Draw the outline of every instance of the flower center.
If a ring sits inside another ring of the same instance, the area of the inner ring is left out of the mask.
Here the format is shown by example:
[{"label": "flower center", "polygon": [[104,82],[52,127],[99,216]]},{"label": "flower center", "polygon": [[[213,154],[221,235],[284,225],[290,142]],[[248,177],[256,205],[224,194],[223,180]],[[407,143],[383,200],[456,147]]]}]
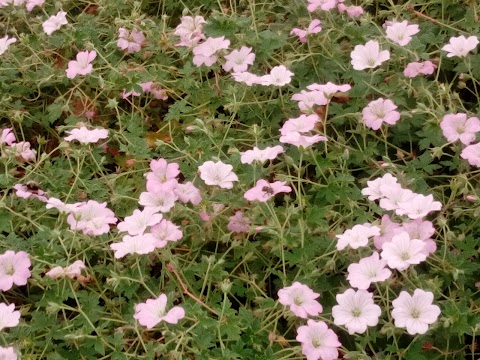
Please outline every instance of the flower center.
[{"label": "flower center", "polygon": [[352,316],[357,318],[360,317],[361,313],[362,313],[361,309],[357,308],[353,308],[355,309],[352,309]]},{"label": "flower center", "polygon": [[303,300],[300,296],[296,296],[294,299],[294,304],[298,306],[302,305],[303,304]]},{"label": "flower center", "polygon": [[318,348],[322,346],[322,339],[318,337],[315,336],[312,340],[312,343],[313,347]]},{"label": "flower center", "polygon": [[9,264],[5,266],[5,274],[10,276],[14,274],[15,273],[15,269],[13,265],[14,264]]},{"label": "flower center", "polygon": [[411,313],[411,317],[415,319],[418,319],[420,316],[420,311],[417,309],[413,309]]},{"label": "flower center", "polygon": [[404,261],[406,261],[410,259],[410,254],[407,252],[403,252],[400,254],[400,258]]},{"label": "flower center", "polygon": [[460,134],[461,134],[465,132],[465,126],[463,125],[459,125],[457,128],[457,133]]},{"label": "flower center", "polygon": [[376,61],[377,60],[373,58],[369,58],[371,59],[368,59],[367,63],[368,65],[373,67],[375,65]]}]

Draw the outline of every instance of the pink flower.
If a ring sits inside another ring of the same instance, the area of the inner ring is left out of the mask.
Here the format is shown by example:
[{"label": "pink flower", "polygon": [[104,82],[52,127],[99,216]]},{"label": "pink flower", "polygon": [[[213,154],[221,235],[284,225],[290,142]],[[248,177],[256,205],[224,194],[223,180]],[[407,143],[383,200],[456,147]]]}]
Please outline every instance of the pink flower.
[{"label": "pink flower", "polygon": [[220,161],[216,162],[211,161],[207,161],[198,167],[200,174],[200,178],[208,185],[216,185],[222,188],[229,189],[233,188],[233,182],[238,180],[237,175],[232,171],[233,167]]},{"label": "pink flower", "polygon": [[296,94],[292,95],[291,99],[298,102],[299,109],[303,112],[309,113],[313,112],[314,105],[325,105],[329,103],[329,99],[325,95],[323,91],[308,91],[302,90],[301,92]]},{"label": "pink flower", "polygon": [[150,163],[150,167],[151,171],[146,174],[147,182],[147,190],[152,192],[163,191],[172,191],[177,186],[178,182],[176,179],[180,172],[179,169],[179,165],[176,163],[168,163],[165,159],[161,158],[156,160],[152,160]]},{"label": "pink flower", "polygon": [[16,196],[27,199],[28,198],[36,198],[40,200],[40,201],[47,202],[48,200],[44,195],[48,194],[47,193],[40,189],[34,190],[32,190],[26,185],[21,184],[17,184],[13,186],[13,188],[16,192]]},{"label": "pink flower", "polygon": [[95,59],[97,55],[96,51],[84,51],[78,53],[76,57],[76,61],[69,61],[68,66],[66,70],[67,78],[72,79],[79,75],[86,75],[92,72],[93,68],[91,62]]},{"label": "pink flower", "polygon": [[467,114],[463,113],[459,113],[455,114],[451,114],[445,115],[440,123],[440,126],[443,132],[443,134],[449,142],[453,142],[459,140],[464,144],[468,145],[474,141],[475,141],[477,132],[480,132],[480,120],[476,117],[471,117],[467,119]]},{"label": "pink flower", "polygon": [[460,155],[461,157],[469,162],[469,164],[475,166],[480,167],[480,143],[476,143],[478,144],[469,145],[465,147],[462,151]]},{"label": "pink flower", "polygon": [[315,19],[310,22],[310,23],[307,29],[305,30],[297,28],[293,28],[289,34],[298,36],[301,43],[306,43],[307,41],[307,36],[310,34],[315,34],[320,32],[321,31],[320,20],[316,19]]},{"label": "pink flower", "polygon": [[154,251],[156,247],[156,239],[150,234],[143,234],[134,236],[126,235],[123,237],[122,242],[110,244],[110,248],[115,251],[115,258],[119,259],[129,254],[147,254]]},{"label": "pink flower", "polygon": [[223,57],[228,61],[222,66],[225,71],[231,71],[233,68],[233,72],[237,73],[241,73],[247,71],[249,65],[252,65],[255,59],[255,55],[252,51],[252,48],[243,46],[240,50],[234,50],[229,54]]},{"label": "pink flower", "polygon": [[411,239],[407,232],[403,232],[391,238],[392,240],[383,244],[381,255],[382,259],[386,260],[388,265],[392,269],[405,270],[411,265],[418,264],[421,262],[426,260],[426,256],[422,251],[425,245],[423,241],[416,239]]},{"label": "pink flower", "polygon": [[108,203],[99,203],[93,200],[89,200],[88,202],[81,203],[76,207],[71,209],[71,212],[67,218],[67,222],[70,226],[71,230],[80,230],[86,235],[96,236],[108,233],[110,229],[110,224],[116,224],[117,219],[112,211],[106,207]]},{"label": "pink flower", "polygon": [[183,308],[179,306],[175,306],[168,311],[166,311],[167,301],[167,297],[165,294],[161,294],[157,299],[147,299],[145,303],[136,304],[134,308],[135,310],[134,318],[142,325],[150,329],[152,328],[162,321],[173,324],[177,324],[179,320],[185,317],[185,312]]},{"label": "pink flower", "polygon": [[54,15],[52,16],[42,24],[43,29],[46,34],[50,35],[55,31],[61,28],[62,25],[64,25],[68,24],[66,17],[67,12],[61,11]]},{"label": "pink flower", "polygon": [[4,303],[0,303],[0,331],[1,331],[5,328],[14,327],[18,325],[19,323],[20,315],[21,315],[19,311],[15,311],[15,305],[13,304],[7,305]]},{"label": "pink flower", "polygon": [[248,72],[244,71],[246,72],[235,73],[231,73],[235,81],[244,83],[248,86],[251,86],[256,84],[260,84],[260,79],[262,78],[252,73]]},{"label": "pink flower", "polygon": [[302,343],[301,347],[302,353],[306,356],[307,360],[336,360],[339,354],[338,349],[341,345],[336,334],[330,329],[328,327],[325,322],[320,321],[308,320],[307,325],[300,326],[297,330],[296,340]]},{"label": "pink flower", "polygon": [[321,294],[316,293],[309,287],[298,282],[294,282],[291,286],[285,287],[278,291],[278,302],[285,306],[288,306],[293,313],[297,316],[306,319],[310,316],[316,316],[323,311],[321,304],[316,300]]},{"label": "pink flower", "polygon": [[[403,227],[399,224],[394,222],[390,219],[389,215],[386,214],[382,216],[380,228],[380,235],[374,237],[374,245],[376,249],[381,250],[384,243],[391,240],[392,238],[400,232],[403,231]],[[411,237],[414,238],[416,237]]]},{"label": "pink flower", "polygon": [[271,69],[270,74],[262,76],[260,79],[260,84],[268,86],[283,86],[291,82],[291,77],[295,75],[288,70],[285,66],[281,65],[280,66],[276,66]]},{"label": "pink flower", "polygon": [[362,7],[360,6],[347,6],[342,3],[340,3],[337,5],[337,9],[340,13],[347,12],[347,15],[352,18],[358,17],[362,15],[363,15],[364,11]]},{"label": "pink flower", "polygon": [[417,195],[410,190],[401,188],[400,184],[396,184],[392,185],[384,185],[381,190],[385,197],[380,200],[379,206],[385,210],[391,211],[392,210],[396,210],[400,207],[399,203],[403,202],[407,202]]},{"label": "pink flower", "polygon": [[64,213],[69,213],[75,210],[78,206],[83,204],[84,203],[67,204],[60,200],[54,197],[50,197],[47,201],[46,208],[49,209],[54,208]]},{"label": "pink flower", "polygon": [[365,290],[360,290],[356,291],[352,289],[348,289],[344,293],[335,295],[338,305],[333,306],[332,311],[332,315],[334,319],[334,324],[339,325],[344,325],[348,331],[350,335],[357,333],[364,333],[367,329],[368,326],[377,326],[379,317],[381,314],[381,308],[377,305],[374,304],[373,295]]},{"label": "pink flower", "polygon": [[64,268],[60,266],[57,266],[53,268],[45,274],[48,277],[56,279],[61,278],[68,277],[72,279],[73,279],[81,275],[81,270],[85,268],[85,263],[81,260],[77,260],[71,265]]},{"label": "pink flower", "polygon": [[261,150],[255,146],[252,150],[248,150],[245,152],[240,152],[241,158],[241,164],[250,164],[256,161],[263,163],[268,160],[274,160],[279,154],[284,152],[283,147],[279,145],[272,147],[266,147],[265,149]]},{"label": "pink flower", "polygon": [[18,358],[13,347],[3,348],[5,347],[0,347],[0,359],[5,360],[17,360]]},{"label": "pink flower", "polygon": [[95,143],[101,139],[106,139],[108,136],[108,130],[101,128],[97,128],[90,130],[84,126],[81,127],[73,129],[65,132],[70,135],[66,137],[65,136],[64,140],[69,142],[75,140],[76,140],[83,144]]},{"label": "pink flower", "polygon": [[8,145],[12,145],[16,140],[16,138],[11,128],[7,128],[3,129],[0,135],[0,145],[4,144]]},{"label": "pink flower", "polygon": [[406,328],[409,335],[424,334],[428,331],[428,326],[436,322],[441,312],[438,306],[432,304],[434,297],[432,292],[427,292],[421,289],[415,289],[413,296],[404,291],[401,292],[397,299],[392,301],[393,309],[391,313],[392,316],[395,321],[395,326],[401,328]]},{"label": "pink flower", "polygon": [[34,7],[43,5],[45,2],[45,0],[27,0],[26,7],[27,11],[30,12],[32,11]]},{"label": "pink flower", "polygon": [[411,78],[418,76],[420,74],[426,75],[430,75],[433,74],[437,66],[432,62],[430,61],[426,61],[422,62],[410,62],[404,70],[404,76]]},{"label": "pink flower", "polygon": [[355,70],[363,70],[369,68],[374,68],[380,66],[384,62],[390,59],[390,54],[388,50],[380,51],[380,47],[378,42],[373,40],[369,40],[365,45],[356,45],[354,49],[351,53],[352,65]]},{"label": "pink flower", "polygon": [[[348,84],[337,85],[331,82],[327,82],[326,84],[321,84],[313,83],[307,86],[307,89],[314,91],[318,91],[322,92],[324,96],[328,99],[330,99],[334,94],[349,91],[352,87]],[[324,104],[317,104],[320,105],[326,105]]]},{"label": "pink flower", "polygon": [[400,118],[400,113],[396,111],[397,107],[391,100],[387,99],[379,98],[378,100],[372,101],[363,109],[362,114],[362,119],[366,126],[374,130],[378,130],[384,122],[391,125],[395,125]]},{"label": "pink flower", "polygon": [[26,252],[22,251],[16,253],[8,249],[6,252],[0,255],[0,290],[5,291],[10,290],[14,284],[20,286],[26,285],[28,279],[31,275],[30,269],[31,263],[29,256]]},{"label": "pink flower", "polygon": [[[139,85],[141,87],[143,92],[153,94],[154,98],[162,100],[167,100],[168,98],[164,89],[163,89],[153,82],[149,80],[149,82],[138,83],[138,87]],[[141,93],[137,92],[134,90],[129,91],[123,90],[122,97],[123,99],[127,99],[130,96],[137,96],[135,97],[141,96]]]},{"label": "pink flower", "polygon": [[229,48],[230,42],[229,40],[225,40],[224,36],[220,37],[214,38],[211,37],[207,38],[204,42],[198,45],[193,48],[193,52],[194,56],[193,61],[194,64],[199,67],[203,64],[208,67],[212,66],[217,60],[216,53],[221,50]]},{"label": "pink flower", "polygon": [[203,26],[206,22],[202,16],[197,16],[193,17],[189,16],[184,16],[181,18],[181,22],[176,28],[174,34],[180,37],[180,42],[174,45],[179,46],[193,46],[197,44],[201,40],[205,39],[203,32]]},{"label": "pink flower", "polygon": [[202,200],[201,192],[198,188],[194,186],[192,182],[188,182],[184,184],[177,184],[173,191],[178,198],[181,202],[186,203],[190,201],[193,205],[199,205]]},{"label": "pink flower", "polygon": [[424,247],[422,251],[426,256],[436,251],[437,247],[435,241],[431,237],[434,235],[435,231],[433,224],[429,221],[424,221],[420,218],[413,221],[403,222],[402,226],[400,231],[406,231],[409,235],[411,239],[416,239],[424,241]]},{"label": "pink flower", "polygon": [[20,142],[12,144],[8,149],[7,147],[4,152],[8,155],[12,155],[17,159],[15,160],[25,162],[30,161],[34,161],[36,157],[36,150],[31,149],[31,144],[28,142]]},{"label": "pink flower", "polygon": [[2,55],[8,48],[11,44],[16,42],[18,40],[14,37],[10,38],[8,36],[4,36],[6,37],[0,38],[0,55]]},{"label": "pink flower", "polygon": [[174,207],[177,197],[172,189],[166,189],[153,192],[149,191],[140,193],[139,204],[152,209],[152,211],[165,213],[170,211]]},{"label": "pink flower", "polygon": [[441,49],[448,52],[447,57],[454,57],[452,56],[465,57],[471,51],[475,49],[479,42],[478,38],[475,36],[471,36],[467,38],[463,35],[458,37],[451,37],[448,44]]},{"label": "pink flower", "polygon": [[227,229],[236,233],[248,233],[250,228],[251,220],[247,217],[243,215],[245,214],[241,211],[236,211],[234,216],[229,217],[229,222],[227,225]]},{"label": "pink flower", "polygon": [[360,289],[366,290],[370,287],[371,283],[381,282],[386,280],[391,276],[392,272],[386,268],[387,261],[380,258],[378,253],[374,252],[371,256],[363,258],[357,263],[353,263],[348,266],[348,274],[347,279],[352,287]]},{"label": "pink flower", "polygon": [[262,179],[257,181],[255,187],[245,192],[244,198],[250,201],[254,201],[256,200],[261,202],[265,202],[279,193],[288,193],[292,191],[291,187],[287,186],[285,181],[277,181],[270,183],[267,181]]},{"label": "pink flower", "polygon": [[117,223],[117,229],[122,232],[128,232],[129,235],[142,235],[148,227],[158,224],[162,219],[162,215],[157,213],[153,208],[148,207],[143,210],[136,209],[131,216],[125,217],[124,221]]},{"label": "pink flower", "polygon": [[117,45],[120,49],[125,50],[127,54],[136,52],[140,51],[143,44],[145,40],[145,36],[142,31],[137,31],[139,30],[134,29],[130,32],[124,28],[119,28],[119,38],[117,42]]},{"label": "pink flower", "polygon": [[393,22],[387,21],[384,25],[386,28],[386,37],[395,43],[401,46],[407,45],[411,40],[413,35],[417,34],[420,30],[418,25],[414,24],[410,24],[405,20],[401,22]]},{"label": "pink flower", "polygon": [[181,239],[183,235],[179,227],[170,221],[165,219],[163,219],[160,223],[155,225],[151,227],[150,234],[155,240],[155,247],[160,248],[165,247],[168,241],[175,242]]},{"label": "pink flower", "polygon": [[336,236],[338,240],[336,248],[338,250],[342,250],[349,246],[354,249],[366,246],[370,237],[380,235],[380,228],[372,225],[368,223],[355,225],[352,229],[347,230],[342,234]]},{"label": "pink flower", "polygon": [[319,8],[322,10],[327,11],[332,9],[336,6],[337,2],[337,0],[307,0],[308,2],[307,11],[312,12],[318,9]]},{"label": "pink flower", "polygon": [[279,141],[283,143],[294,145],[300,147],[306,148],[316,143],[320,142],[327,141],[326,137],[321,135],[317,135],[309,136],[303,135],[297,132],[293,132],[287,134],[280,137]]},{"label": "pink flower", "polygon": [[371,201],[384,198],[385,197],[384,190],[397,185],[397,179],[387,172],[385,175],[376,179],[371,181],[367,181],[367,187],[361,190],[363,195],[368,196],[368,199]]},{"label": "pink flower", "polygon": [[396,215],[406,215],[413,220],[422,218],[432,211],[439,211],[442,207],[441,203],[437,201],[433,201],[433,196],[429,195],[425,196],[420,194],[416,194],[415,196],[408,200],[403,202],[399,202],[398,205],[399,206],[396,210]]},{"label": "pink flower", "polygon": [[299,133],[305,133],[309,132],[314,129],[316,124],[320,122],[320,118],[315,114],[307,115],[303,115],[299,116],[301,117],[288,119],[284,124],[280,130],[281,135],[287,135],[287,134],[296,132]]}]

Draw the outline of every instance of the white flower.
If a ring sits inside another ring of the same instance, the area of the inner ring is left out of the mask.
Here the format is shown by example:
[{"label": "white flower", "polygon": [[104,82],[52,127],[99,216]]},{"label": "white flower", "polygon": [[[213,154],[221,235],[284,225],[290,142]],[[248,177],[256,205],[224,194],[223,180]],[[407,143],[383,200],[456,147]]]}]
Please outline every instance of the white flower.
[{"label": "white flower", "polygon": [[395,321],[395,326],[401,328],[406,328],[409,335],[424,334],[428,331],[428,325],[435,323],[441,312],[438,306],[432,304],[434,296],[432,292],[427,292],[421,289],[415,289],[413,296],[404,291],[401,292],[398,298],[392,301],[393,309],[391,314]]},{"label": "white flower", "polygon": [[373,295],[365,290],[357,290],[349,289],[342,294],[335,295],[338,305],[335,305],[332,309],[332,317],[333,315],[335,325],[344,325],[350,334],[359,333],[363,333],[367,330],[367,326],[377,326],[379,317],[381,314],[381,310],[379,306],[374,304]]},{"label": "white flower", "polygon": [[388,50],[380,51],[380,47],[378,42],[373,40],[369,40],[365,45],[357,45],[351,53],[352,65],[355,70],[363,70],[367,68],[374,68],[379,66],[385,61],[390,60],[390,54]]},{"label": "white flower", "polygon": [[216,162],[211,161],[207,161],[198,168],[200,172],[200,178],[208,185],[216,185],[222,188],[230,189],[233,188],[233,182],[238,180],[237,175],[232,171],[233,167],[220,161]]},{"label": "white flower", "polygon": [[422,252],[424,248],[425,244],[423,241],[416,239],[410,239],[408,232],[401,232],[401,233],[393,237],[391,241],[384,243],[382,247],[381,257],[386,260],[389,267],[393,269],[404,270],[413,264],[418,264],[426,259],[426,254]]},{"label": "white flower", "polygon": [[64,25],[68,24],[66,17],[67,12],[61,11],[54,15],[52,16],[43,23],[42,25],[44,32],[48,35],[50,35],[55,31],[61,28],[62,25]]},{"label": "white flower", "polygon": [[451,37],[448,44],[441,49],[448,52],[447,57],[454,57],[452,56],[464,57],[471,51],[475,49],[479,42],[478,38],[475,36],[471,36],[467,38],[463,35],[458,37]]},{"label": "white flower", "polygon": [[260,80],[262,85],[271,86],[269,85],[278,86],[283,86],[291,82],[291,78],[294,74],[288,70],[285,66],[281,65],[280,66],[276,66],[272,68],[269,75],[262,76]]}]

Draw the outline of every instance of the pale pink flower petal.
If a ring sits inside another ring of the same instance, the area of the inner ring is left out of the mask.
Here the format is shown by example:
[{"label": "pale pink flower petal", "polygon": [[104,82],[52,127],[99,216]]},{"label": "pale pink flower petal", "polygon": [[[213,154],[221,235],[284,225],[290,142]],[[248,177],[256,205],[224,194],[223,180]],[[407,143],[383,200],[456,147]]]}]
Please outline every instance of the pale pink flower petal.
[{"label": "pale pink flower petal", "polygon": [[211,161],[207,161],[198,167],[200,174],[200,178],[208,185],[215,185],[224,188],[229,189],[233,188],[233,182],[238,180],[237,175],[232,171],[233,169],[232,165],[226,164],[220,161],[216,162]]},{"label": "pale pink flower petal", "polygon": [[352,287],[360,289],[366,290],[370,287],[371,283],[381,282],[386,280],[391,276],[392,272],[384,266],[387,264],[386,260],[380,259],[379,254],[375,251],[371,256],[363,258],[357,263],[353,263],[348,266],[348,274],[347,279]]},{"label": "pale pink flower petal", "polygon": [[362,114],[362,119],[366,126],[374,130],[378,130],[384,122],[393,126],[400,118],[400,113],[396,111],[397,107],[391,100],[387,99],[379,98],[378,100],[372,101],[363,109]]},{"label": "pale pink flower petal", "polygon": [[115,258],[119,259],[129,254],[147,254],[155,250],[156,239],[150,234],[143,234],[134,236],[126,235],[123,237],[122,242],[110,244],[110,248],[115,251]]},{"label": "pale pink flower petal", "polygon": [[242,211],[236,211],[235,215],[229,217],[229,222],[227,225],[227,229],[236,233],[248,233],[250,229],[251,220],[247,217],[246,217]]},{"label": "pale pink flower petal", "polygon": [[407,232],[403,232],[391,238],[392,240],[383,244],[381,255],[382,259],[386,260],[388,265],[392,269],[405,270],[411,265],[418,264],[426,260],[426,256],[423,250],[425,245],[423,241],[416,239],[411,239]]},{"label": "pale pink flower petal", "polygon": [[301,347],[302,353],[306,356],[307,360],[336,360],[339,355],[338,348],[342,345],[338,340],[338,336],[330,329],[328,327],[325,322],[320,321],[308,320],[307,325],[300,326],[297,330],[296,340],[302,343]]},{"label": "pale pink flower petal", "polygon": [[15,305],[13,304],[7,305],[4,303],[0,303],[0,331],[8,327],[8,328],[17,326],[19,323],[20,315],[21,315],[19,311],[15,311]]},{"label": "pale pink flower petal", "polygon": [[342,250],[349,246],[354,249],[361,247],[367,246],[369,238],[380,234],[380,228],[372,225],[368,223],[355,225],[352,229],[347,230],[342,234],[336,235],[338,241],[336,246],[337,250]]},{"label": "pale pink flower petal", "polygon": [[277,181],[270,183],[267,181],[262,179],[257,181],[256,186],[246,191],[244,195],[244,199],[251,201],[256,201],[265,202],[279,193],[288,193],[292,191],[291,187],[286,185],[286,181]]},{"label": "pale pink flower petal", "polygon": [[173,324],[177,324],[179,320],[185,317],[185,312],[183,308],[179,306],[172,307],[167,313],[166,309],[167,305],[167,297],[165,294],[161,294],[157,299],[147,299],[145,303],[136,304],[134,308],[135,310],[134,318],[142,325],[150,329],[152,328],[162,321]]},{"label": "pale pink flower petal", "polygon": [[129,235],[142,235],[148,227],[158,224],[162,219],[164,217],[152,208],[148,207],[143,210],[136,209],[131,216],[125,217],[124,221],[117,223],[117,229],[122,232],[128,232]]},{"label": "pale pink flower petal", "polygon": [[18,358],[18,357],[13,347],[3,348],[5,347],[0,347],[0,359],[5,360],[17,360]]},{"label": "pale pink flower petal", "polygon": [[274,160],[279,154],[284,152],[283,147],[279,145],[272,147],[266,147],[265,149],[261,150],[255,146],[252,150],[248,150],[245,152],[240,152],[241,158],[241,164],[250,164],[256,161],[263,163],[268,160]]},{"label": "pale pink flower petal", "polygon": [[66,70],[67,78],[72,79],[79,75],[86,75],[92,72],[93,68],[91,62],[95,59],[97,55],[96,51],[84,51],[78,53],[75,61],[69,61],[68,66]]},{"label": "pale pink flower petal", "polygon": [[453,56],[463,57],[467,56],[469,52],[475,49],[478,45],[479,41],[477,36],[471,36],[467,38],[463,35],[458,37],[451,37],[448,44],[442,47],[442,51],[443,50],[448,52],[447,57],[455,57]]},{"label": "pale pink flower petal", "polygon": [[276,66],[271,69],[270,74],[261,77],[260,82],[262,85],[271,86],[283,86],[290,83],[291,79],[294,74],[290,71],[284,66],[280,65],[281,66]]},{"label": "pale pink flower petal", "polygon": [[255,59],[255,55],[252,51],[252,48],[243,46],[240,50],[233,50],[230,54],[223,56],[227,60],[223,67],[224,71],[229,71],[233,70],[233,72],[237,73],[241,73],[247,71],[249,65],[252,65]]},{"label": "pale pink flower petal", "polygon": [[31,263],[29,256],[26,252],[22,251],[16,253],[8,249],[6,252],[0,255],[0,290],[7,291],[11,289],[15,285],[22,286],[27,284],[27,282],[31,275],[30,269]]},{"label": "pale pink flower petal", "polygon": [[363,70],[369,68],[374,68],[380,66],[384,62],[390,59],[390,54],[388,50],[382,51],[380,50],[380,46],[378,42],[374,40],[370,40],[364,45],[356,45],[354,49],[351,53],[352,65],[355,70]]},{"label": "pale pink flower petal", "polygon": [[451,114],[445,115],[440,123],[440,126],[443,132],[443,134],[449,142],[453,142],[459,140],[465,145],[468,145],[474,141],[475,141],[477,132],[480,132],[480,120],[476,117],[471,117],[467,119],[467,114],[463,113],[459,113],[455,114]]},{"label": "pale pink flower petal", "polygon": [[410,24],[405,20],[401,22],[386,22],[386,37],[395,43],[401,46],[407,45],[411,40],[413,35],[417,34],[420,30],[418,25],[414,24]]},{"label": "pale pink flower petal", "polygon": [[70,135],[66,137],[65,136],[64,140],[69,142],[75,140],[76,140],[83,144],[94,143],[98,142],[101,139],[106,139],[108,136],[108,130],[101,128],[97,128],[90,130],[84,126],[74,129],[65,132]]},{"label": "pale pink flower petal", "polygon": [[67,12],[61,11],[54,15],[52,16],[43,23],[42,25],[44,32],[48,35],[50,35],[55,31],[61,28],[62,25],[64,25],[68,24],[66,17]]},{"label": "pale pink flower petal", "polygon": [[58,266],[53,268],[45,274],[45,276],[56,279],[66,277],[72,278],[73,279],[81,275],[81,270],[85,268],[86,267],[83,261],[81,260],[76,260],[72,265],[65,267]]},{"label": "pale pink flower petal", "polygon": [[287,306],[295,315],[305,319],[311,316],[316,316],[323,311],[321,304],[316,300],[321,294],[316,293],[309,287],[298,282],[294,282],[291,286],[285,287],[278,291],[278,300],[282,305]]}]

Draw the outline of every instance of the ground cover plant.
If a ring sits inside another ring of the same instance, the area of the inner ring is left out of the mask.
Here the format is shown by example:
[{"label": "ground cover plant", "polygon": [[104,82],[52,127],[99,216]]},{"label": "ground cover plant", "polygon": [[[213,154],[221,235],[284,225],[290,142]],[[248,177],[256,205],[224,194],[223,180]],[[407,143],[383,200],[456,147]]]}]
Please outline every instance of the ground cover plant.
[{"label": "ground cover plant", "polygon": [[227,0],[154,1],[106,0],[0,0],[0,359],[325,359],[479,359],[480,306],[479,217],[480,138],[479,101],[480,58],[478,54],[480,5],[475,1]]}]

